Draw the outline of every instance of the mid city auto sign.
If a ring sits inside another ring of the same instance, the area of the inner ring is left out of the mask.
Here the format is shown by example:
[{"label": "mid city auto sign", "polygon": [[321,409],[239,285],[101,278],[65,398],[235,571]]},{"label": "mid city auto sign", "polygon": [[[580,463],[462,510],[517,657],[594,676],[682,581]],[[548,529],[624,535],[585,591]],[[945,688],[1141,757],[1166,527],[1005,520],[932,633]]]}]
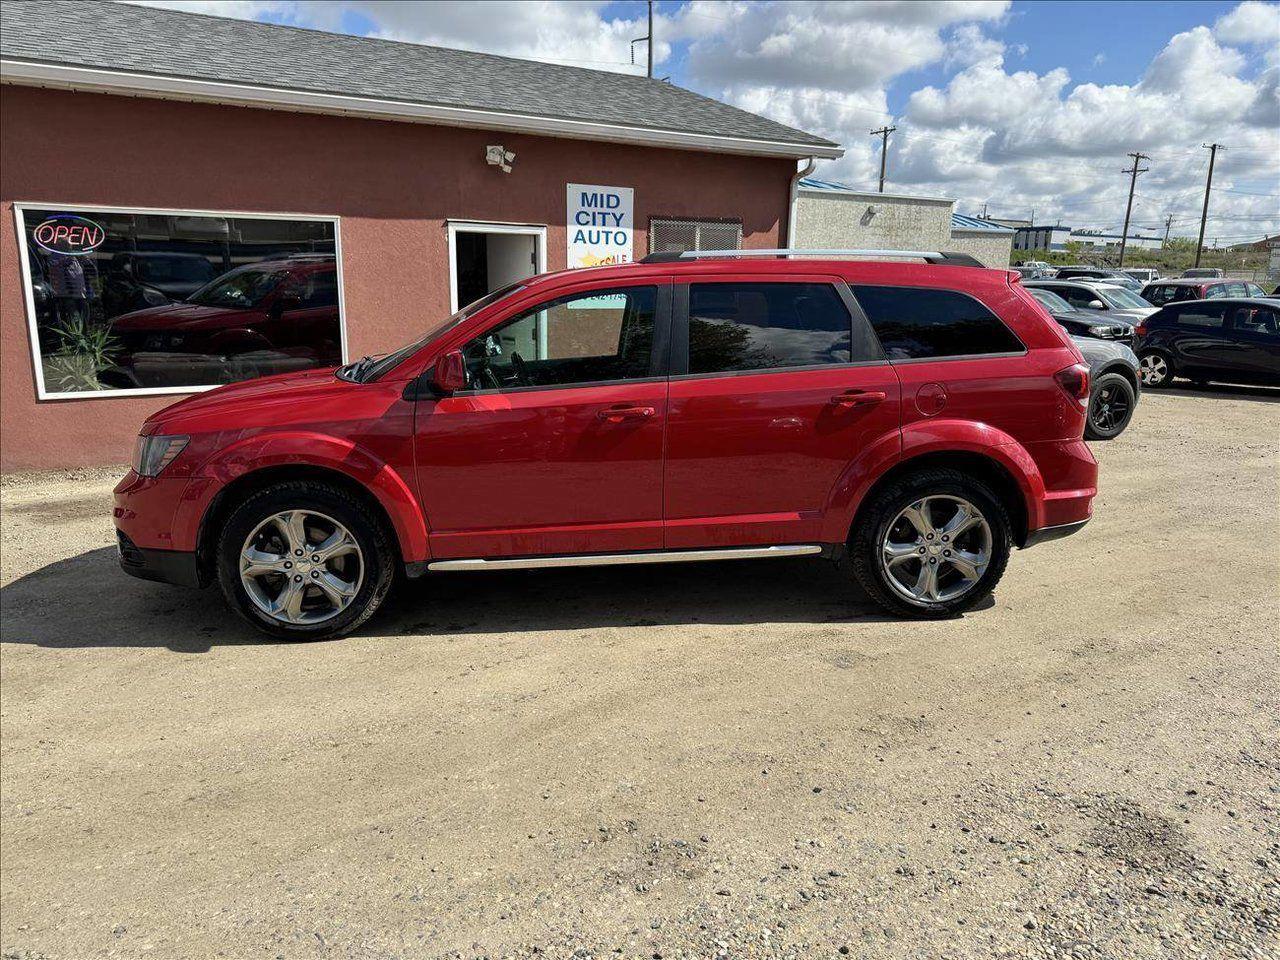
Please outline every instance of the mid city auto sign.
[{"label": "mid city auto sign", "polygon": [[569,269],[632,262],[633,212],[633,188],[577,184],[569,183],[567,187],[567,265]]}]

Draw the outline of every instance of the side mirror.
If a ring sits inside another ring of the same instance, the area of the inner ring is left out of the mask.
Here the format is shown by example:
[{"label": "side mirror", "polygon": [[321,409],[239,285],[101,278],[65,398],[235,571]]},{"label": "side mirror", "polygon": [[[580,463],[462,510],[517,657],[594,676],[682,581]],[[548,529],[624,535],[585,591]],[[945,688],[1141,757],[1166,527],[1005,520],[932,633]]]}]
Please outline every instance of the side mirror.
[{"label": "side mirror", "polygon": [[1089,309],[1100,310],[1106,309],[1106,307],[1102,300],[1091,300],[1087,305]]},{"label": "side mirror", "polygon": [[461,350],[453,350],[438,358],[430,379],[431,385],[439,395],[449,395],[463,389],[467,386],[467,374],[464,356]]}]

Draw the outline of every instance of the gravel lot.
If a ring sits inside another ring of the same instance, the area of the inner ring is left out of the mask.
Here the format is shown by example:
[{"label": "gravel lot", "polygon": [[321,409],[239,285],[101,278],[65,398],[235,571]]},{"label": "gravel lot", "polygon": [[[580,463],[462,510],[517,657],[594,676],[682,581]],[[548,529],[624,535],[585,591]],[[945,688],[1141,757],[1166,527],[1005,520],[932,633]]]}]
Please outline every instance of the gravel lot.
[{"label": "gravel lot", "polygon": [[1016,555],[992,605],[956,621],[918,624],[887,619],[864,601],[839,571],[818,560],[439,577],[400,597],[358,637],[315,645],[262,644],[223,607],[220,596],[131,581],[116,570],[108,498],[116,473],[6,480],[3,495],[2,930],[3,958],[172,957],[969,957],[1280,957],[1280,394],[1227,390],[1147,394],[1125,436],[1096,448],[1103,475],[1095,520],[1078,536]]}]

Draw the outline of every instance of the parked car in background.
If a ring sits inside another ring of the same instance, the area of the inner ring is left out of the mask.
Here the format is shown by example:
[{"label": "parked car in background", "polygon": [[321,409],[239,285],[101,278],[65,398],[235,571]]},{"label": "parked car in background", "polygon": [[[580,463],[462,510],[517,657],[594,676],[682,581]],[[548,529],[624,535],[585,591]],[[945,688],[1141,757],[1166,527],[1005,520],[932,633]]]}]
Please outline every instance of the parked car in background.
[{"label": "parked car in background", "polygon": [[749,259],[656,253],[638,263],[537,276],[490,294],[397,352],[344,366],[224,386],[151,414],[140,432],[133,468],[114,491],[121,566],[132,575],[199,586],[218,580],[231,607],[266,634],[293,639],[332,638],[355,629],[377,610],[401,570],[404,574],[810,555],[845,556],[861,588],[897,617],[954,617],[986,598],[1002,576],[1012,548],[1068,535],[1089,521],[1096,489],[1097,464],[1082,436],[1089,402],[1088,369],[1062,332],[1008,275],[962,255],[921,255],[930,264],[797,258]]},{"label": "parked car in background", "polygon": [[1210,300],[1187,301],[1168,304],[1147,319],[1139,328],[1138,353],[1144,385],[1158,388],[1170,385],[1176,376],[1201,383],[1214,381],[1258,385],[1280,386],[1280,304],[1265,298],[1221,298]]},{"label": "parked car in background", "polygon": [[1126,273],[1108,268],[1104,268],[1088,266],[1063,266],[1056,271],[1055,279],[1094,280],[1128,288],[1138,292],[1141,288],[1141,283],[1131,277]]},{"label": "parked car in background", "polygon": [[1101,318],[1097,311],[1077,309],[1053,291],[1028,284],[1025,289],[1049,312],[1050,316],[1074,337],[1089,338],[1119,342],[1131,348],[1136,345],[1135,324],[1127,321]]},{"label": "parked car in background", "polygon": [[1263,289],[1253,281],[1233,280],[1174,279],[1163,279],[1143,286],[1141,294],[1144,299],[1156,306],[1162,306],[1168,303],[1189,300],[1210,299],[1224,297],[1256,297],[1265,296]]},{"label": "parked car in background", "polygon": [[1127,268],[1122,272],[1126,275],[1142,284],[1151,282],[1160,278],[1161,272],[1154,268]]},{"label": "parked car in background", "polygon": [[1131,420],[1141,393],[1141,377],[1139,361],[1133,350],[1123,343],[1102,341],[1094,338],[1073,336],[1072,340],[1090,368],[1090,401],[1085,431],[1086,440],[1110,440],[1123,432]]},{"label": "parked car in background", "polygon": [[1028,281],[1024,284],[1028,289],[1037,288],[1049,290],[1068,302],[1072,307],[1102,315],[1106,321],[1121,320],[1136,324],[1157,309],[1135,293],[1126,288],[1093,280],[1061,280],[1060,279]]},{"label": "parked car in background", "polygon": [[226,272],[179,302],[131,312],[113,319],[110,330],[120,346],[120,356],[98,377],[103,383],[120,388],[159,387],[228,381],[321,366],[334,366],[341,361],[338,289],[333,255],[299,255],[290,258],[252,263]]},{"label": "parked car in background", "polygon": [[181,301],[215,278],[219,272],[207,257],[194,254],[143,251],[118,253],[111,258],[105,272],[103,288],[103,305],[107,317],[135,310]]},{"label": "parked car in background", "polygon": [[1224,277],[1224,271],[1220,268],[1207,268],[1195,267],[1186,269],[1182,272],[1181,277],[1186,278],[1220,278]]}]

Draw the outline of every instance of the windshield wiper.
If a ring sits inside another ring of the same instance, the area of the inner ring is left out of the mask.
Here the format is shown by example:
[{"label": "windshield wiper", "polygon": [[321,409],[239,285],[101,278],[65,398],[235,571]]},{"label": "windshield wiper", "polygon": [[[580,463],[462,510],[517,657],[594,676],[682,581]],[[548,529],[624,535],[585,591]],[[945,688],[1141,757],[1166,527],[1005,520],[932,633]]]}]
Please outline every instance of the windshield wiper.
[{"label": "windshield wiper", "polygon": [[371,355],[367,355],[358,360],[340,367],[336,373],[339,378],[358,383],[362,381],[363,376],[376,362],[376,358]]}]

